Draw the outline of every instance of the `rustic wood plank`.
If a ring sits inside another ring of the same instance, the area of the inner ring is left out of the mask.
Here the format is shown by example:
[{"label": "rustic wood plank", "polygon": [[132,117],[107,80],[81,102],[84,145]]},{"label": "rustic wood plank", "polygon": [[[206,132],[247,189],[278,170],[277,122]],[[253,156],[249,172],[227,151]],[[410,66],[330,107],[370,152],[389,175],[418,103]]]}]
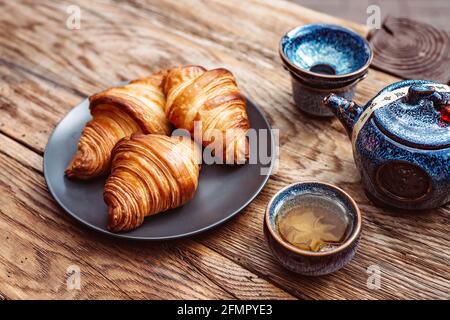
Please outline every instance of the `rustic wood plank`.
[{"label": "rustic wood plank", "polygon": [[57,124],[61,117],[67,110],[66,106],[68,102],[76,105],[81,99],[80,97],[64,90],[58,89],[52,84],[44,81],[33,75],[30,75],[21,69],[2,64],[0,59],[0,72],[1,76],[0,85],[3,94],[0,97],[0,131],[42,155],[49,136],[55,124]]},{"label": "rustic wood plank", "polygon": [[[215,296],[249,298],[261,290],[264,297],[289,298],[265,280],[283,287],[295,296],[303,298],[449,298],[449,255],[446,249],[450,243],[447,228],[450,210],[448,206],[420,216],[404,215],[376,208],[363,195],[351,152],[351,147],[341,125],[335,120],[313,121],[298,111],[292,101],[288,74],[283,69],[277,53],[278,40],[284,32],[296,25],[313,22],[327,22],[347,25],[364,34],[368,31],[363,27],[283,2],[248,1],[248,7],[240,6],[237,0],[193,1],[188,6],[179,1],[94,2],[81,0],[76,2],[82,9],[82,30],[65,29],[65,8],[74,2],[21,1],[12,5],[0,1],[0,8],[4,14],[0,19],[0,88],[3,94],[0,100],[0,132],[42,154],[49,133],[63,115],[83,97],[120,80],[136,78],[165,67],[187,63],[201,63],[208,67],[225,66],[235,73],[244,92],[262,107],[274,128],[280,129],[281,157],[279,170],[258,198],[240,215],[222,227],[196,238],[177,249],[172,249],[172,242],[159,248],[152,244],[135,247],[126,243],[114,244],[80,227],[59,212],[46,192],[39,172],[40,160],[13,143],[0,156],[4,159],[14,158],[15,175],[20,168],[32,176],[33,185],[8,180],[8,190],[16,183],[21,185],[20,199],[27,205],[19,211],[25,217],[35,211],[54,222],[51,231],[64,239],[74,237],[73,247],[90,248],[76,253],[78,257],[86,260],[131,297],[158,297],[152,290],[163,291],[164,297],[211,297]],[[282,269],[269,254],[262,238],[262,216],[264,208],[271,195],[288,183],[308,179],[320,179],[337,184],[350,192],[359,203],[365,217],[363,237],[359,252],[351,264],[336,274],[319,278],[300,277]],[[360,84],[356,98],[357,102],[365,102],[383,87],[398,79],[372,69],[368,78]],[[165,272],[169,272],[174,282],[185,278],[174,269],[164,270],[167,260],[194,275],[189,289],[176,294],[173,286],[166,287]],[[377,263],[382,269],[382,287],[378,290],[368,290],[366,268]],[[103,257],[111,254],[111,247],[119,254],[121,260],[105,264]],[[39,205],[28,202],[32,188],[39,189]],[[145,256],[154,258],[149,271],[140,271],[148,268]],[[148,288],[139,288],[140,276]],[[16,196],[9,192],[8,200],[12,201]],[[124,271],[117,270],[118,265],[124,265]],[[204,292],[199,289],[204,282],[206,288]],[[188,267],[179,260],[191,262]],[[22,223],[30,227],[30,221]]]},{"label": "rustic wood plank", "polygon": [[[48,193],[42,177],[42,157],[0,133],[0,193],[2,197],[0,203],[0,228],[5,245],[0,248],[0,290],[12,298],[128,298],[204,298],[227,298],[246,299],[256,292],[264,299],[292,299],[290,295],[201,244],[186,240],[151,244],[127,241],[121,242],[101,236],[75,223],[56,206]],[[82,272],[82,291],[67,291],[64,276],[67,267],[73,264],[78,265]],[[228,279],[224,284],[219,279]]]},{"label": "rustic wood plank", "polygon": [[[448,207],[421,213],[402,213],[376,208],[368,201],[361,189],[360,179],[352,162],[340,160],[323,154],[317,154],[313,150],[299,149],[297,143],[286,143],[283,147],[278,173],[272,177],[265,189],[247,209],[224,227],[208,235],[200,237],[200,241],[234,259],[239,263],[258,274],[267,275],[270,280],[280,284],[293,294],[307,298],[361,298],[365,299],[382,298],[425,298],[448,299],[450,295],[449,270],[450,255],[445,248],[450,242],[447,225],[450,211]],[[359,250],[351,264],[337,273],[318,279],[297,276],[282,269],[271,256],[265,245],[261,227],[265,207],[272,194],[290,182],[320,180],[336,184],[349,192],[359,205],[364,217],[363,235]],[[382,273],[381,289],[371,290],[365,285],[368,277],[367,268],[373,264],[380,266]]]},{"label": "rustic wood plank", "polygon": [[[5,230],[6,245],[1,248],[2,271],[0,272],[2,288],[8,295],[16,298],[55,297],[65,294],[64,278],[62,278],[67,267],[72,264],[79,265],[84,279],[88,275],[88,286],[79,292],[95,293],[98,289],[97,284],[102,282],[102,278],[115,286],[106,291],[103,297],[113,297],[115,291],[122,291],[117,287],[126,283],[129,296],[136,298],[143,297],[160,298],[181,297],[216,298],[228,295],[202,275],[198,275],[193,268],[177,258],[177,252],[168,248],[164,251],[154,249],[144,254],[137,255],[132,253],[137,250],[129,243],[116,245],[74,223],[56,207],[48,193],[42,176],[26,168],[2,152],[0,156],[0,187],[2,198],[0,205],[1,230]],[[153,261],[153,259],[167,262],[167,267]],[[3,137],[2,150],[8,148]],[[88,270],[95,267],[96,272],[91,275]],[[32,153],[23,147],[22,154]],[[30,263],[24,266],[26,257]]]},{"label": "rustic wood plank", "polygon": [[184,259],[188,261],[194,265],[211,280],[227,292],[233,295],[234,298],[243,299],[283,299],[287,300],[294,299],[295,297],[276,287],[262,277],[258,276],[244,268],[238,263],[233,263],[229,260],[224,258],[222,255],[199,243],[188,241],[189,246],[189,250],[186,250]]},{"label": "rustic wood plank", "polygon": [[[6,219],[1,211],[0,226],[2,230],[2,248],[0,256],[0,278],[2,295],[6,295],[11,299],[28,299],[32,298],[49,299],[56,297],[63,299],[109,299],[114,298],[129,299],[128,295],[120,290],[100,273],[87,263],[78,261],[78,257],[66,252],[55,252],[39,240],[32,239],[35,235],[23,228],[23,226],[12,219]],[[83,290],[68,290],[66,284],[68,266],[76,265],[82,269],[81,282]]]},{"label": "rustic wood plank", "polygon": [[[10,96],[16,99],[15,92],[26,91],[26,96],[30,98],[12,102],[5,97],[3,103],[8,121],[2,122],[4,132],[36,148],[42,152],[45,145],[47,132],[38,135],[37,127],[53,127],[59,118],[80,99],[66,92],[50,95],[47,100],[41,101],[43,93],[34,85],[24,86],[21,82],[24,76],[33,76],[38,75],[42,78],[51,78],[51,84],[58,83],[64,88],[72,86],[79,92],[83,92],[87,95],[106,87],[118,81],[143,76],[158,69],[180,64],[202,61],[209,66],[226,65],[236,73],[245,92],[265,109],[272,121],[273,126],[283,129],[281,139],[290,134],[296,135],[304,116],[299,114],[293,105],[290,93],[290,81],[279,60],[276,51],[278,41],[283,32],[302,21],[291,13],[290,26],[280,27],[278,33],[274,33],[268,25],[260,33],[264,33],[266,48],[255,46],[249,55],[246,47],[240,50],[229,45],[243,41],[235,37],[224,43],[217,43],[218,39],[204,39],[205,34],[196,35],[194,30],[188,39],[179,35],[182,30],[189,31],[184,24],[170,31],[160,26],[178,21],[177,16],[172,16],[170,21],[163,20],[159,22],[152,17],[141,16],[145,10],[131,7],[121,8],[101,6],[95,10],[103,15],[89,16],[93,9],[86,9],[87,13],[85,19],[89,26],[82,25],[90,32],[60,28],[64,24],[63,5],[54,8],[43,5],[30,12],[28,7],[4,8],[11,11],[10,17],[19,15],[18,21],[33,20],[26,25],[34,26],[31,31],[20,25],[16,33],[20,32],[22,38],[4,41],[2,49],[3,63],[11,69],[7,86]],[[22,126],[29,123],[28,115],[44,107],[50,108],[47,113],[42,113],[40,118],[33,121],[34,130],[29,130],[34,136],[17,136],[16,125]],[[50,38],[49,42],[61,49],[54,52],[41,49],[43,33],[48,33],[46,28],[57,30],[57,34]],[[142,38],[149,42],[143,49],[133,51],[133,55],[115,55],[111,56],[111,52],[122,52],[127,50],[116,46],[124,46],[134,48],[142,48]],[[233,7],[224,1],[219,8],[215,8],[217,19],[225,12],[232,11]],[[195,26],[196,21],[202,21],[196,16],[191,22],[196,30],[208,30],[217,26]],[[62,44],[74,35],[79,44],[68,47]],[[311,15],[303,22],[318,21],[325,18],[320,15]],[[126,43],[114,39],[112,47],[110,36],[127,36]],[[81,61],[91,66],[94,72],[90,70],[88,79]],[[261,4],[264,15],[270,13],[271,6]],[[137,23],[131,29],[126,22],[131,16]],[[250,28],[247,24],[237,27],[244,32]],[[54,20],[49,19],[49,9],[54,9]],[[256,75],[261,79],[257,86],[253,83]],[[280,14],[286,14],[287,9],[281,5]],[[0,41],[7,38],[9,34],[0,34]],[[321,130],[315,132],[304,132],[312,137]],[[64,52],[65,59],[61,62],[60,52]],[[29,105],[30,101],[35,101],[36,105]],[[141,61],[149,61],[148,66]],[[157,12],[157,18],[163,13]],[[171,5],[179,4],[176,0]],[[164,11],[171,12],[169,7]],[[105,34],[105,30],[113,30]],[[100,47],[106,44],[110,47]],[[93,73],[94,79],[89,78]],[[270,41],[273,45],[266,45]]]}]

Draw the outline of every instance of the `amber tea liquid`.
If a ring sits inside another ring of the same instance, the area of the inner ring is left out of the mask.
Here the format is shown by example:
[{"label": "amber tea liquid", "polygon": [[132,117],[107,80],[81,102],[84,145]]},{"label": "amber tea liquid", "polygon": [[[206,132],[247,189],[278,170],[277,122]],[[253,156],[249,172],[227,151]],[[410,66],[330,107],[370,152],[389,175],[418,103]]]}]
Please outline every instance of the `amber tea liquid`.
[{"label": "amber tea liquid", "polygon": [[351,229],[351,219],[343,206],[331,199],[326,199],[313,195],[302,195],[292,201],[294,203],[285,208],[281,208],[277,216],[277,229],[283,240],[301,249],[317,252],[329,250],[341,244],[346,240]]}]

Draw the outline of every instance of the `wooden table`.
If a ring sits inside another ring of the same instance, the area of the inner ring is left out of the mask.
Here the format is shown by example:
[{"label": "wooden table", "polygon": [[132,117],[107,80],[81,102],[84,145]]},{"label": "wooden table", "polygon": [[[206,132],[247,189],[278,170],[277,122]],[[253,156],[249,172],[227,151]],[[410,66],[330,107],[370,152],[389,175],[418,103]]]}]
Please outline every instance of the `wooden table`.
[{"label": "wooden table", "polygon": [[[255,298],[270,299],[305,299],[450,298],[449,206],[419,214],[395,212],[374,207],[362,191],[360,179],[352,157],[351,145],[338,120],[313,120],[300,113],[293,103],[289,76],[283,68],[277,53],[279,39],[289,29],[298,25],[315,22],[335,23],[348,26],[365,35],[368,30],[363,26],[331,17],[285,2],[227,0],[207,1],[39,1],[2,1],[0,6],[0,192],[0,299],[59,298],[97,299],[102,298],[142,299],[208,298],[243,299]],[[78,224],[57,206],[48,192],[42,173],[42,155],[50,133],[65,113],[87,96],[122,80],[137,78],[157,70],[181,64],[202,64],[208,67],[225,66],[234,72],[243,91],[263,109],[273,127],[280,130],[280,159],[278,172],[272,176],[261,194],[238,216],[214,230],[189,239],[155,243],[129,242],[105,237]],[[262,235],[263,212],[270,197],[289,182],[316,179],[336,184],[349,192],[358,202],[364,217],[363,235],[358,253],[349,265],[335,274],[317,278],[304,277],[288,272],[278,265],[268,251]],[[371,70],[369,77],[359,85],[356,100],[363,103],[389,83],[400,80],[379,71]],[[81,10],[81,30],[72,30],[66,27],[67,7],[76,4]],[[68,290],[66,283],[68,268],[71,264],[79,266],[81,273],[81,290]],[[378,265],[381,271],[380,289],[371,289],[367,285],[370,265]]]}]

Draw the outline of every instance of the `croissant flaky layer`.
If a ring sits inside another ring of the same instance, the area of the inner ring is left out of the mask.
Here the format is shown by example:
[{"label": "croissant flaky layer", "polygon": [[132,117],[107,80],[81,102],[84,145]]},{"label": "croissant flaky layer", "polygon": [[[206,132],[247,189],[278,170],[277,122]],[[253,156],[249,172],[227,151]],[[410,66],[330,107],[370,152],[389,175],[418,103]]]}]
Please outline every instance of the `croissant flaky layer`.
[{"label": "croissant flaky layer", "polygon": [[119,140],[134,133],[143,133],[170,134],[171,126],[165,115],[165,105],[166,101],[162,86],[166,73],[162,72],[146,78],[133,81],[123,87],[115,87],[89,97],[90,109],[93,119],[87,123],[80,138],[77,151],[67,169],[66,174],[69,178],[88,179],[102,175],[109,172],[111,151]]},{"label": "croissant flaky layer", "polygon": [[200,150],[190,138],[172,137],[151,134],[147,135],[136,134],[122,140],[113,148],[111,174],[106,183],[104,191],[104,199],[108,207],[109,222],[107,227],[112,231],[116,232],[130,230],[136,228],[142,224],[145,217],[178,207],[192,199],[197,188],[200,168]]},{"label": "croissant flaky layer", "polygon": [[237,163],[248,158],[249,154],[247,132],[250,126],[247,113],[245,100],[241,95],[233,75],[230,71],[222,68],[211,70],[198,66],[185,66],[168,70],[164,86],[167,100],[166,105],[166,116],[178,128],[186,129],[192,134],[199,130],[202,136],[202,144],[213,149],[216,157],[219,157],[227,163]]}]

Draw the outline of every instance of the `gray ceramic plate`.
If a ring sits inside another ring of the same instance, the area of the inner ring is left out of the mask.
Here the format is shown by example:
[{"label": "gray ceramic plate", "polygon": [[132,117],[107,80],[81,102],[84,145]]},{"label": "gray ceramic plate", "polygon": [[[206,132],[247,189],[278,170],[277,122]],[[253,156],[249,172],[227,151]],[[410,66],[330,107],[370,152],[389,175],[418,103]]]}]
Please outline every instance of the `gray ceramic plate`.
[{"label": "gray ceramic plate", "polygon": [[[50,192],[61,207],[77,220],[88,226],[106,234],[123,238],[142,240],[158,240],[176,238],[192,235],[207,230],[220,224],[231,218],[249,204],[261,190],[269,178],[269,174],[261,175],[261,168],[268,168],[270,172],[274,162],[275,151],[272,133],[268,135],[268,139],[262,139],[258,142],[266,144],[271,159],[269,164],[248,164],[240,166],[212,165],[203,165],[200,175],[199,187],[193,200],[181,207],[147,218],[142,226],[135,230],[125,233],[112,233],[106,229],[107,221],[107,208],[103,200],[103,188],[106,178],[100,178],[87,182],[72,181],[65,178],[64,171],[76,149],[81,132],[86,122],[91,118],[88,108],[88,100],[86,99],[67,114],[55,129],[47,144],[44,155],[44,174]],[[263,114],[254,104],[247,100],[247,109],[252,129],[266,129],[270,132],[270,126]]]}]

